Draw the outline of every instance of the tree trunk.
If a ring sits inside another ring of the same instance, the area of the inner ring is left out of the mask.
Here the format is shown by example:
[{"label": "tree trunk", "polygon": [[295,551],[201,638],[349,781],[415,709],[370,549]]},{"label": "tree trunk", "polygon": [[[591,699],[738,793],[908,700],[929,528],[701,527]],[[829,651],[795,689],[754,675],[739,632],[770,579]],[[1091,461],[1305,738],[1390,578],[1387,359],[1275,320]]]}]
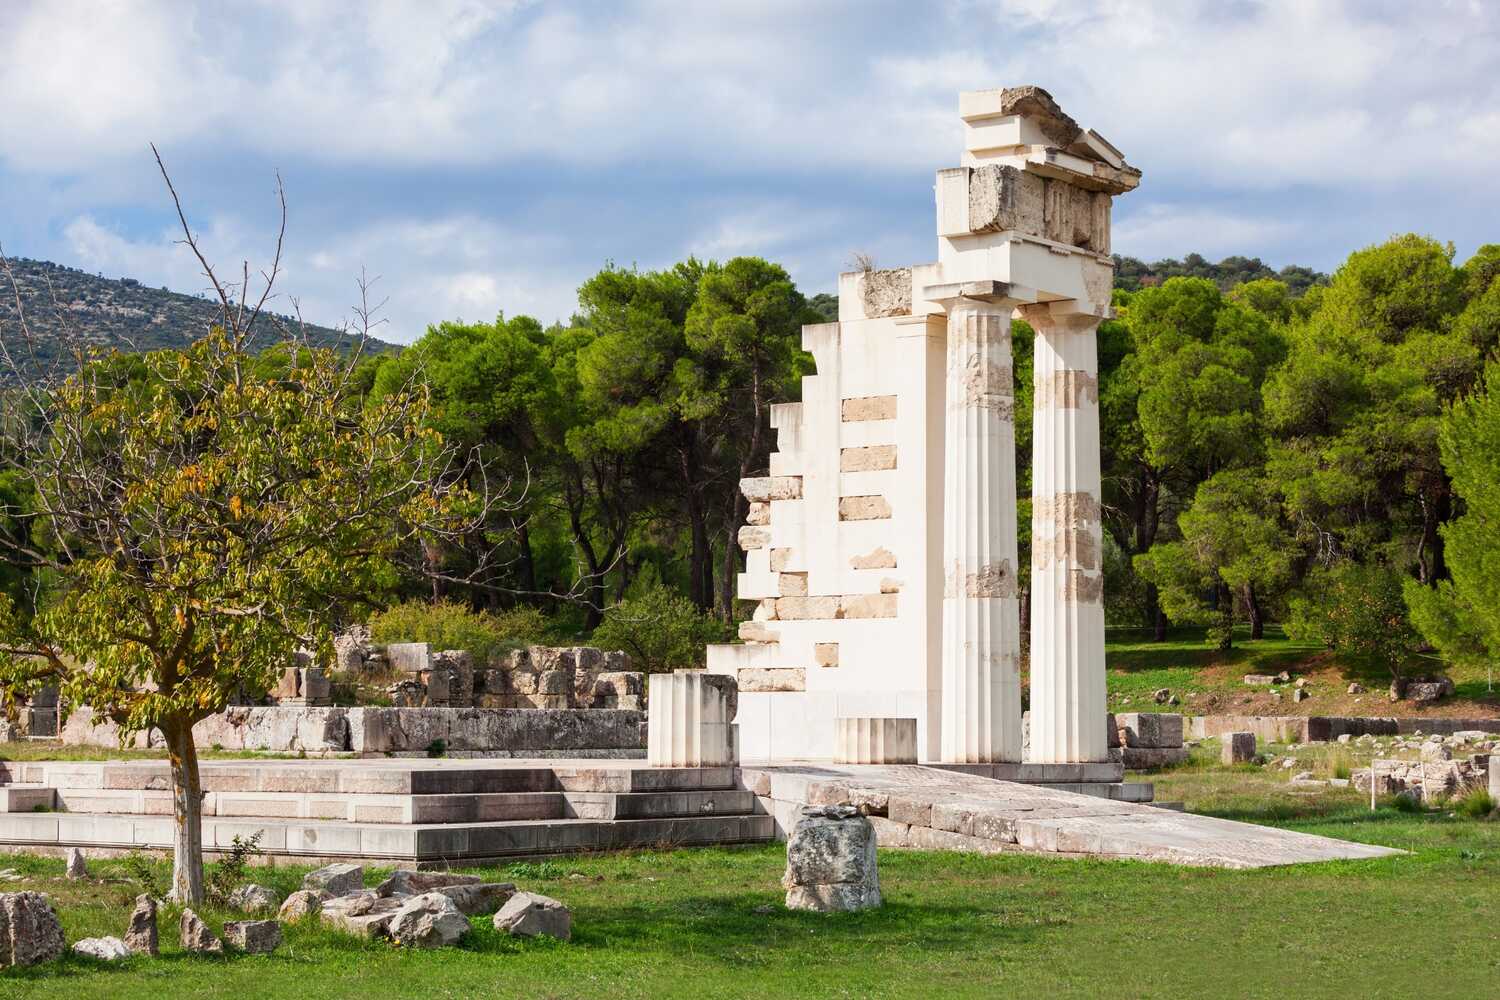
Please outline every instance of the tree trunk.
[{"label": "tree trunk", "polygon": [[197,754],[193,739],[191,723],[174,718],[160,726],[166,739],[173,780],[173,794],[175,829],[174,842],[172,899],[180,905],[198,906],[202,904],[204,887],[202,840],[202,793]]},{"label": "tree trunk", "polygon": [[1164,642],[1167,637],[1168,620],[1160,605],[1158,589],[1154,583],[1147,583],[1146,588],[1147,614],[1153,631],[1153,640],[1157,642]]},{"label": "tree trunk", "polygon": [[527,595],[534,595],[537,591],[535,559],[530,540],[528,523],[524,520],[514,521],[520,558],[519,565],[521,586]]},{"label": "tree trunk", "polygon": [[1217,647],[1220,651],[1229,651],[1232,647],[1232,633],[1234,621],[1234,605],[1233,594],[1229,587],[1221,582],[1218,586],[1216,592],[1216,600],[1219,619],[1219,631]]},{"label": "tree trunk", "polygon": [[1253,585],[1248,583],[1245,588],[1245,598],[1251,627],[1250,638],[1255,641],[1263,638],[1263,616],[1261,607]]}]

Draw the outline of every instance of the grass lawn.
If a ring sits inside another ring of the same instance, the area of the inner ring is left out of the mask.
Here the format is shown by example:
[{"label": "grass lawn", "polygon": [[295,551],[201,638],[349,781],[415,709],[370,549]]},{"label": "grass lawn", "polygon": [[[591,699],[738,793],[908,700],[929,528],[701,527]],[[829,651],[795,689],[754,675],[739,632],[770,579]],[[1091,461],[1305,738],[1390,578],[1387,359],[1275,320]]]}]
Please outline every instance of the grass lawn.
[{"label": "grass lawn", "polygon": [[[1236,628],[1232,649],[1222,652],[1206,642],[1203,628],[1170,629],[1164,642],[1153,642],[1147,629],[1109,628],[1106,634],[1106,657],[1110,711],[1158,711],[1151,697],[1154,691],[1168,687],[1182,702],[1172,710],[1191,714],[1485,717],[1500,716],[1500,693],[1489,690],[1489,679],[1483,667],[1447,664],[1432,656],[1414,656],[1406,668],[1409,673],[1445,672],[1455,681],[1456,695],[1437,705],[1419,706],[1411,702],[1390,703],[1386,695],[1391,677],[1382,667],[1342,658],[1315,645],[1290,640],[1279,626],[1268,625],[1263,639],[1249,640],[1248,628]],[[1285,670],[1308,681],[1311,698],[1294,703],[1289,686],[1251,687],[1242,682],[1247,673],[1276,675]],[[1346,691],[1353,680],[1369,690],[1352,696]]]},{"label": "grass lawn", "polygon": [[[1325,997],[1494,996],[1500,966],[1500,823],[1435,812],[1370,811],[1357,794],[1340,790],[1294,791],[1274,772],[1209,767],[1202,759],[1157,779],[1160,799],[1185,800],[1193,810],[1408,849],[1412,854],[1391,859],[1238,872],[1138,863],[881,851],[885,909],[850,916],[792,913],[780,907],[783,847],[662,851],[527,863],[479,872],[560,898],[575,911],[572,943],[503,939],[480,917],[461,949],[419,953],[359,942],[313,926],[287,928],[284,945],[273,956],[189,957],[178,950],[174,914],[162,912],[163,957],[106,968],[81,959],[0,974],[0,997],[51,998],[278,997],[888,997]],[[38,888],[58,900],[68,938],[121,933],[136,886],[125,881],[121,862],[94,861],[95,884],[65,882],[59,861],[14,855],[0,860],[28,877],[3,889]],[[258,869],[253,877],[289,892],[304,868]],[[208,912],[215,927],[227,914]]]}]

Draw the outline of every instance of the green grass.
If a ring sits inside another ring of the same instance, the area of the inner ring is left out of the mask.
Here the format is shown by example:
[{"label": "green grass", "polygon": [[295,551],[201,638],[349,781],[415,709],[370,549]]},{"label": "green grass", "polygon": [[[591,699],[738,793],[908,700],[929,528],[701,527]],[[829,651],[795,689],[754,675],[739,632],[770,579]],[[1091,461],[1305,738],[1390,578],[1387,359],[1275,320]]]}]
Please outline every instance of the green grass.
[{"label": "green grass", "polygon": [[[648,852],[516,864],[477,871],[558,897],[575,911],[572,943],[504,939],[481,917],[460,949],[415,954],[305,926],[288,927],[283,946],[272,956],[191,957],[178,950],[174,915],[162,913],[163,957],[103,969],[79,958],[0,975],[0,997],[51,998],[308,997],[995,997],[1292,997],[1429,995],[1438,969],[1444,994],[1460,996],[1492,995],[1500,966],[1493,928],[1500,915],[1500,825],[1444,808],[1404,813],[1386,805],[1374,813],[1352,790],[1293,790],[1272,771],[1210,767],[1203,757],[1157,778],[1158,798],[1184,800],[1197,811],[1407,849],[1411,854],[1389,859],[1234,872],[1139,863],[885,851],[879,857],[886,908],[853,916],[791,913],[780,906],[781,846]],[[9,855],[0,859],[58,898],[68,939],[121,932],[135,887],[125,881],[122,861],[93,861],[101,885],[60,881],[61,862]],[[302,868],[258,869],[254,876],[285,892],[296,887]],[[208,911],[215,928],[226,914]]]}]

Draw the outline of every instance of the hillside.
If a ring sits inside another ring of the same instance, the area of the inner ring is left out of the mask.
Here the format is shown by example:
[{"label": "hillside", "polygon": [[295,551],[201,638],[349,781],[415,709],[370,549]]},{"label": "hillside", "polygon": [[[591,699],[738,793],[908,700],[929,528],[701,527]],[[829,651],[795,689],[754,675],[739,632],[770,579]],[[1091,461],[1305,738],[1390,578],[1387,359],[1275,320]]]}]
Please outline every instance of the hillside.
[{"label": "hillside", "polygon": [[[69,329],[89,343],[129,350],[144,351],[183,346],[200,337],[219,316],[218,305],[209,299],[147,286],[132,278],[111,279],[54,263],[20,258],[9,258],[29,325],[38,340],[43,362],[54,360]],[[0,335],[9,340],[16,336],[16,290],[0,271]],[[327,327],[307,324],[304,329],[309,340],[320,347],[351,343],[351,337]],[[263,334],[268,344],[277,338],[272,334],[275,322],[293,326],[293,317],[272,314]],[[370,341],[370,350],[388,350],[393,346],[381,341]]]}]

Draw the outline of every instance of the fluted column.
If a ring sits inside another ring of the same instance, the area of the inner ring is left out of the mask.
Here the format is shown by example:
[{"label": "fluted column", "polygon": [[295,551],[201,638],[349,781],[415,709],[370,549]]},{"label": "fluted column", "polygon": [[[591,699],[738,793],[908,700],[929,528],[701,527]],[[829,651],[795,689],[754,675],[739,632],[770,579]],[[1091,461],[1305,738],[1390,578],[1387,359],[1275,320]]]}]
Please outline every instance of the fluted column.
[{"label": "fluted column", "polygon": [[1033,494],[1030,657],[1030,761],[1042,763],[1106,761],[1108,757],[1102,589],[1101,479],[1096,333],[1100,318],[1086,313],[1061,311],[1060,304],[1024,307],[1023,315],[1036,332],[1034,353]]},{"label": "fluted column", "polygon": [[1014,302],[958,299],[948,313],[944,466],[944,570],[941,752],[947,762],[1020,761],[1019,611],[1016,573],[1017,549],[1014,405],[1010,318]]}]

